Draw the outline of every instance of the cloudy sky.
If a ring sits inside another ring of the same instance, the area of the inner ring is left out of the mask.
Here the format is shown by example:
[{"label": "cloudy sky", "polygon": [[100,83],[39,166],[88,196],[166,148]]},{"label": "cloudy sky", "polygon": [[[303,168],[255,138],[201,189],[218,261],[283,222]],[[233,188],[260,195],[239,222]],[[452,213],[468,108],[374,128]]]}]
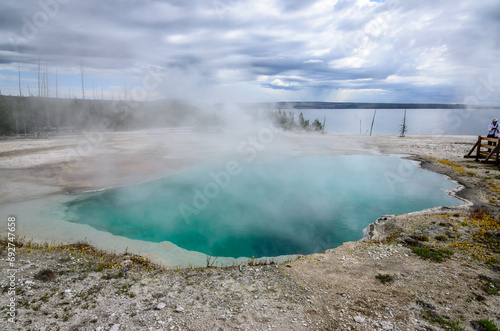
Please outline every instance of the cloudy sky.
[{"label": "cloudy sky", "polygon": [[183,98],[213,102],[296,101],[422,102],[500,104],[500,0],[378,0],[128,0],[2,0],[0,6],[0,87],[2,94],[19,95],[18,74],[20,70],[22,94],[38,95],[38,63],[48,74],[50,96],[82,98],[81,75],[83,71],[86,98],[117,98],[125,94],[136,100],[166,98]]}]

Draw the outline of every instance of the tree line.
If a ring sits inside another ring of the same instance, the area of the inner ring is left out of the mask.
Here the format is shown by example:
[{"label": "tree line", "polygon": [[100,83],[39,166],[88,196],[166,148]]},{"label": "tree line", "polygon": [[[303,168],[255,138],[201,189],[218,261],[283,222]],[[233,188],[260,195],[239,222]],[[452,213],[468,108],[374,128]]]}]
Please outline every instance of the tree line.
[{"label": "tree line", "polygon": [[275,125],[285,130],[298,130],[315,131],[324,132],[324,122],[323,124],[317,119],[313,120],[312,125],[309,120],[305,120],[302,111],[298,117],[298,121],[295,120],[295,115],[292,111],[287,114],[285,111],[278,110],[270,113],[270,115]]},{"label": "tree line", "polygon": [[173,126],[186,122],[191,115],[197,113],[197,109],[180,100],[165,100],[136,103],[129,103],[125,101],[97,100],[68,99],[37,97],[25,97],[0,95],[0,136],[13,135],[21,135],[35,137],[46,137],[55,133],[79,131],[89,128],[102,126],[105,122],[105,127],[110,130],[122,130],[152,127]]}]

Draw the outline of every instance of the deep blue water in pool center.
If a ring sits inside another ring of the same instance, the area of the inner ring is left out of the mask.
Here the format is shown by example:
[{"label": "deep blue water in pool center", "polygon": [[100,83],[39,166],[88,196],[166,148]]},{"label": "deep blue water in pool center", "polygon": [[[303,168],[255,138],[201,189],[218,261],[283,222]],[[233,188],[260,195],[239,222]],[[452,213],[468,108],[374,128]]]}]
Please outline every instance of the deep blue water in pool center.
[{"label": "deep blue water in pool center", "polygon": [[344,242],[360,239],[364,228],[382,215],[406,213],[439,206],[460,205],[460,201],[449,196],[445,191],[457,186],[443,176],[421,169],[416,162],[396,157],[351,155],[347,156],[312,156],[288,159],[277,162],[239,164],[235,162],[229,162],[220,166],[200,167],[190,169],[170,177],[134,186],[114,188],[103,191],[81,195],[65,205],[66,220],[89,225],[97,229],[128,238],[156,242],[169,241],[185,249],[223,257],[270,257],[282,255],[314,253],[339,246]]}]

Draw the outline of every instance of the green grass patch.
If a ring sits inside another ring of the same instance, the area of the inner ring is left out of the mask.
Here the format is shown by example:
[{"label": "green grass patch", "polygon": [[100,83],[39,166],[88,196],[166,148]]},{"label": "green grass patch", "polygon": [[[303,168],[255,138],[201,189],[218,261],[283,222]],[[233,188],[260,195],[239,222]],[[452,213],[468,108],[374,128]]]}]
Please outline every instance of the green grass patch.
[{"label": "green grass patch", "polygon": [[379,275],[375,276],[378,280],[379,279],[382,284],[384,284],[393,281],[393,277],[388,274],[377,274]]},{"label": "green grass patch", "polygon": [[480,320],[472,321],[471,324],[476,330],[493,331],[499,331],[498,327],[494,324],[494,322],[488,319],[484,319]]},{"label": "green grass patch", "polygon": [[447,240],[447,236],[443,234],[441,234],[435,237],[435,239],[439,241],[443,241]]},{"label": "green grass patch", "polygon": [[417,235],[414,235],[411,237],[419,241],[423,241],[426,242],[430,240],[430,238],[426,235],[421,234]]},{"label": "green grass patch", "polygon": [[130,291],[131,286],[129,284],[125,284],[121,286],[119,286],[118,285],[117,290],[115,293],[118,295],[125,295],[131,298],[135,297],[135,294],[131,292]]},{"label": "green grass patch", "polygon": [[433,310],[436,308],[433,305],[426,302],[422,300],[418,299],[417,298],[416,302],[418,305],[425,309],[429,310]]},{"label": "green grass patch", "polygon": [[413,253],[422,258],[423,259],[430,259],[431,261],[440,263],[444,261],[444,260],[449,258],[455,253],[451,250],[445,249],[437,249],[425,247],[416,247],[412,248]]},{"label": "green grass patch", "polygon": [[498,279],[489,277],[488,276],[480,275],[482,289],[487,293],[492,295],[497,294],[500,290],[500,282]]},{"label": "green grass patch", "polygon": [[431,311],[426,311],[422,310],[421,312],[421,316],[432,324],[434,325],[437,324],[445,330],[458,331],[465,330],[460,326],[460,322],[451,320],[449,317],[445,316],[441,316]]}]

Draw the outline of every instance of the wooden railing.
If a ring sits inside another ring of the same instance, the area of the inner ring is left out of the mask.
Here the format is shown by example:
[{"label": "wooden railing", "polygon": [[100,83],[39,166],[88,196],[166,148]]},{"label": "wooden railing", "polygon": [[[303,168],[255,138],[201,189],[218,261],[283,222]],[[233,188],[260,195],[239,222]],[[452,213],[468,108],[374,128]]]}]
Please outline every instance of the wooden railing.
[{"label": "wooden railing", "polygon": [[[478,136],[478,140],[473,147],[468,153],[469,154],[464,155],[464,158],[475,158],[477,162],[480,158],[484,158],[483,162],[494,161],[498,163],[500,159],[499,158],[500,146],[499,142],[499,138],[490,138],[486,137]],[[490,142],[493,144],[489,145],[482,142]],[[474,156],[473,154],[474,150],[476,151]]]}]

